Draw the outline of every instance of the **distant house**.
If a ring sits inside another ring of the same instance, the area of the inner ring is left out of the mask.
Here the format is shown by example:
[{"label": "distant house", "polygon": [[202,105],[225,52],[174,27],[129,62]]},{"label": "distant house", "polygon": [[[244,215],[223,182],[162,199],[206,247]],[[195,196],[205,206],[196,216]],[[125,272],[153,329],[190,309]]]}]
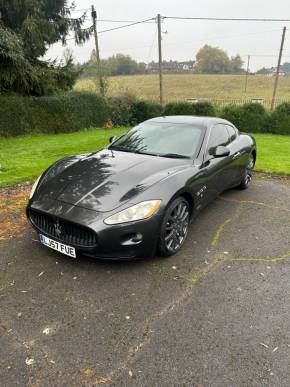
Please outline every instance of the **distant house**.
[{"label": "distant house", "polygon": [[[180,62],[170,60],[172,61],[163,61],[163,72],[166,73],[193,73],[195,68],[195,61],[184,61]],[[146,69],[148,73],[157,73],[159,70],[159,63],[157,62],[152,61],[152,62],[148,64]]]},{"label": "distant house", "polygon": [[[271,77],[276,76],[277,68],[278,67],[274,67],[270,68],[264,68],[256,72],[258,73],[255,74],[260,75],[265,75],[269,77]],[[288,76],[287,75],[287,73],[285,71],[281,70],[279,72],[279,76],[282,77]]]}]

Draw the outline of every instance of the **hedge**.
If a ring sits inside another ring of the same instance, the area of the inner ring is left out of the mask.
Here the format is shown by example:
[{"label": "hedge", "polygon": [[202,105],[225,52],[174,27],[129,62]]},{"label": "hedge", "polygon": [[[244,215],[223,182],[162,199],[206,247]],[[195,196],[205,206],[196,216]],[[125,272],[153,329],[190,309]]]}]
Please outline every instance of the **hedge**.
[{"label": "hedge", "polygon": [[216,116],[217,113],[215,108],[211,103],[207,102],[199,102],[195,103],[183,102],[171,102],[173,103],[169,103],[165,106],[163,114],[166,115],[186,115],[209,116]]},{"label": "hedge", "polygon": [[272,112],[267,111],[261,104],[246,104],[242,106],[228,106],[218,109],[208,102],[192,103],[185,102],[169,103],[163,108],[158,104],[151,102],[139,100],[129,95],[105,99],[91,93],[79,93],[73,92],[67,94],[45,97],[38,97],[0,96],[0,135],[5,137],[33,133],[49,133],[72,132],[91,127],[132,126],[151,118],[163,115],[188,115],[219,116],[233,122],[241,131],[250,132],[283,134],[290,135],[290,103],[282,103]]},{"label": "hedge", "polygon": [[221,113],[221,117],[231,122],[240,130],[245,132],[262,133],[267,132],[267,123],[270,115],[261,104],[254,103],[250,103],[242,106],[227,106],[223,109]]},{"label": "hedge", "polygon": [[0,136],[6,137],[34,133],[59,133],[74,132],[84,128],[95,127],[103,127],[109,118],[109,109],[106,101],[102,98],[90,93],[76,93],[74,92],[56,96],[40,97],[0,96]]},{"label": "hedge", "polygon": [[110,119],[114,126],[131,126],[152,118],[163,115],[163,111],[162,107],[158,104],[148,101],[138,100],[133,96],[129,95],[125,95],[121,97],[108,98],[108,102],[110,114]]}]

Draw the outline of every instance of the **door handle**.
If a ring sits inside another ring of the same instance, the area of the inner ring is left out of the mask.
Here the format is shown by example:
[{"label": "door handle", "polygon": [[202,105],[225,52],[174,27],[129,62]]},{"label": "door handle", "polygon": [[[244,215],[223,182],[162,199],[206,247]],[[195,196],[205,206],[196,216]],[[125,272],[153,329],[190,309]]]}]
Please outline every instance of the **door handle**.
[{"label": "door handle", "polygon": [[241,153],[242,152],[236,152],[233,157],[233,159],[236,159],[240,157]]}]

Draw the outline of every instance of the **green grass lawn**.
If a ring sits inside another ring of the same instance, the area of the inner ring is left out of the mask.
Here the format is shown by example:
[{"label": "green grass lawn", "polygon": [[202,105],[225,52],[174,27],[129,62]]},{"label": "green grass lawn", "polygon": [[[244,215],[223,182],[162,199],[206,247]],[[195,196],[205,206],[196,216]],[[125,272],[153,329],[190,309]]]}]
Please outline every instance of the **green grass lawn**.
[{"label": "green grass lawn", "polygon": [[31,181],[38,177],[40,173],[57,160],[69,155],[86,153],[97,150],[108,144],[111,136],[119,135],[127,129],[119,129],[106,130],[104,129],[92,129],[75,133],[68,134],[46,135],[41,134],[37,135],[24,136],[6,139],[0,138],[0,186],[7,186],[26,181]]},{"label": "green grass lawn", "polygon": [[257,142],[257,161],[255,170],[261,172],[276,174],[286,175],[290,175],[290,136],[275,135],[267,134],[255,134],[254,136]]},{"label": "green grass lawn", "polygon": [[[35,135],[6,139],[0,138],[0,186],[6,186],[27,181],[32,181],[44,170],[55,161],[68,155],[79,154],[94,151],[103,147],[108,144],[110,136],[119,135],[125,131],[125,128],[111,130],[97,129],[93,129],[70,134],[46,135]],[[276,174],[290,175],[290,136],[280,136],[260,134],[255,136],[257,141],[258,155],[258,159],[256,169],[258,171]]]}]

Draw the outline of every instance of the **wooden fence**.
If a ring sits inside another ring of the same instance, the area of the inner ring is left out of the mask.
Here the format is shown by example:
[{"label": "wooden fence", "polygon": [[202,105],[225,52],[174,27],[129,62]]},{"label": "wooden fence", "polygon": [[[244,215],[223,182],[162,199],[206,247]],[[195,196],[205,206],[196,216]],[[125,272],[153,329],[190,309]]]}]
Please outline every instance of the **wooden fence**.
[{"label": "wooden fence", "polygon": [[[222,106],[221,107],[229,105],[241,105],[249,103],[257,103],[262,104],[266,108],[270,108],[271,106],[271,99],[255,99],[251,98],[245,99],[246,98],[236,99],[228,99],[230,98],[222,99],[200,98],[188,98],[186,101],[191,103],[204,102],[206,101],[218,106]],[[290,103],[290,99],[277,99],[275,102],[275,106],[276,106],[282,103],[286,102]]]}]

